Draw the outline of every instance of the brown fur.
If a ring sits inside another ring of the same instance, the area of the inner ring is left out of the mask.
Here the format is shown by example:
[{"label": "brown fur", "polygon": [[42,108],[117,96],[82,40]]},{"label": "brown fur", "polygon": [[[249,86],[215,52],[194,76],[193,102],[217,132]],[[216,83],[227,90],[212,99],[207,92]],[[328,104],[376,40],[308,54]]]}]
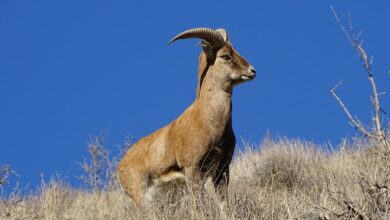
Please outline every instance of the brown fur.
[{"label": "brown fur", "polygon": [[[203,51],[199,58],[199,78],[197,96],[196,100],[175,120],[166,126],[141,139],[130,148],[120,163],[118,169],[118,176],[123,189],[133,200],[138,205],[142,205],[145,201],[146,194],[151,187],[161,181],[166,181],[179,176],[184,176],[188,187],[192,190],[202,185],[207,177],[211,177],[215,186],[222,195],[226,194],[229,180],[229,166],[234,150],[236,141],[232,127],[232,91],[234,86],[242,82],[252,79],[255,75],[255,71],[251,65],[235,51],[230,43],[226,42],[225,46],[218,50],[210,50],[210,45],[203,45]],[[231,57],[230,62],[220,57],[228,53]],[[211,55],[208,51],[213,51]]]}]

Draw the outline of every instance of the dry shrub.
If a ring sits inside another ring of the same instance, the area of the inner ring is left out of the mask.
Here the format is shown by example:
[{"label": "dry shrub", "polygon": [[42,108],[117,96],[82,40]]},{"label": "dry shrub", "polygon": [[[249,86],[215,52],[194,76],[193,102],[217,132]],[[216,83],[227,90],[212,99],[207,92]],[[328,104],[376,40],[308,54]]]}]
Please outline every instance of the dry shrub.
[{"label": "dry shrub", "polygon": [[[315,184],[314,181],[318,178],[312,178],[317,175],[324,158],[324,154],[320,152],[318,147],[311,143],[297,140],[289,140],[285,139],[273,140],[267,137],[261,147],[261,150],[257,152],[257,157],[253,162],[254,166],[250,177],[261,187],[271,187],[274,189],[287,188],[291,189],[294,187],[305,190]],[[244,154],[243,160],[247,156]]]},{"label": "dry shrub", "polygon": [[237,158],[232,168],[232,184],[238,184],[232,188],[240,190],[236,194],[242,194],[243,189],[253,204],[254,200],[261,216],[265,216],[278,219],[300,218],[307,213],[311,213],[310,206],[304,204],[308,202],[313,203],[323,190],[326,185],[324,184],[325,173],[323,166],[327,158],[326,154],[320,150],[321,148],[309,142],[297,140],[288,140],[285,138],[274,140],[270,138],[266,138],[259,150],[248,149]]},{"label": "dry shrub", "polygon": [[0,200],[0,219],[157,219],[161,220],[166,219],[390,219],[389,211],[390,205],[389,185],[390,179],[390,150],[379,143],[375,143],[358,139],[343,143],[338,150],[331,152],[323,152],[324,147],[315,145],[309,142],[282,138],[274,140],[268,137],[258,148],[250,147],[240,152],[232,164],[231,181],[229,188],[229,198],[225,201],[221,201],[210,186],[210,181],[206,185],[207,191],[200,193],[189,193],[186,189],[185,184],[179,181],[166,184],[157,188],[151,204],[143,209],[136,208],[129,198],[118,188],[109,188],[105,190],[90,191],[71,188],[59,180],[53,180],[48,183],[43,182],[39,191],[28,195],[15,194]]}]

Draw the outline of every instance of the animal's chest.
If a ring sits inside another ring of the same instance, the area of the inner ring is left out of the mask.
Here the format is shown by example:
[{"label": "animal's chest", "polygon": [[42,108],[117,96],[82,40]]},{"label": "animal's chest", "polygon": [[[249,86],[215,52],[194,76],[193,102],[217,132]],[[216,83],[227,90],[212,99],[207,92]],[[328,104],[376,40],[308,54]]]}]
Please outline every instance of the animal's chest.
[{"label": "animal's chest", "polygon": [[187,123],[188,121],[183,120],[178,122],[174,129],[178,132],[170,132],[175,135],[170,136],[170,145],[172,149],[175,149],[176,160],[179,166],[185,166],[191,164],[199,163],[200,161],[204,162],[211,161],[220,161],[225,159],[231,157],[235,144],[235,139],[231,124],[231,119],[229,114],[225,113],[223,119],[217,121],[209,119],[214,117],[208,117],[204,115],[197,120],[192,120],[191,123]]},{"label": "animal's chest", "polygon": [[212,158],[212,160],[221,161],[219,160],[224,160],[227,158],[225,157],[230,157],[233,153],[235,145],[235,137],[233,132],[231,129],[227,129],[223,134],[219,135],[219,139],[211,139],[209,143],[207,143],[207,147],[205,148],[203,153],[202,158]]}]

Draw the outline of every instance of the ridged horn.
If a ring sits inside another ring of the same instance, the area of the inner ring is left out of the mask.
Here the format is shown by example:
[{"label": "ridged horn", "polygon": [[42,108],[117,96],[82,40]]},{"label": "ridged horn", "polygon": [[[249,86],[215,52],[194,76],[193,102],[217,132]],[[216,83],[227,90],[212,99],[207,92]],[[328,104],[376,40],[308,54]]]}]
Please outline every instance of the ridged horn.
[{"label": "ridged horn", "polygon": [[197,38],[203,39],[204,40],[211,44],[212,47],[216,48],[220,48],[224,46],[225,45],[225,41],[223,37],[221,34],[214,30],[209,28],[194,28],[185,31],[175,36],[168,44],[168,45],[180,39]]}]

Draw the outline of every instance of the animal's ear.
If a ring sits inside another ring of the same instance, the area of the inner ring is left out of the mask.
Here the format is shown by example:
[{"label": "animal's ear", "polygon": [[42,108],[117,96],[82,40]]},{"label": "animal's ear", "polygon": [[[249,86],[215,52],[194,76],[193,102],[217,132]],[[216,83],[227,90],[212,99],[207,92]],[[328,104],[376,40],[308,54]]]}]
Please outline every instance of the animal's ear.
[{"label": "animal's ear", "polygon": [[226,42],[230,42],[228,35],[225,29],[221,28],[220,28],[216,30],[223,38],[225,41]]},{"label": "animal's ear", "polygon": [[206,54],[207,58],[209,61],[214,60],[215,56],[214,48],[212,46],[208,41],[202,40],[200,43],[200,44],[202,47],[204,53]]}]

